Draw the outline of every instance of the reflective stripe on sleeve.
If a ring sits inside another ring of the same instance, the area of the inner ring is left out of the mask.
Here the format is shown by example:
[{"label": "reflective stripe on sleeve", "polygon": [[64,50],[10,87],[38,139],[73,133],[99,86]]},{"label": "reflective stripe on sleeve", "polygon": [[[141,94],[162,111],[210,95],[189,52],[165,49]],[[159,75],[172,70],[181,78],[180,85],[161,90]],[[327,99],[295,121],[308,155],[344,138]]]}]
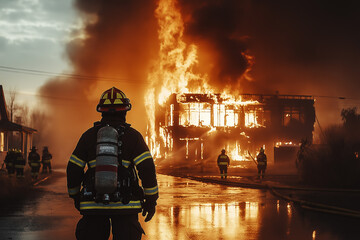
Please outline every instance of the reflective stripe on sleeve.
[{"label": "reflective stripe on sleeve", "polygon": [[124,204],[120,202],[110,202],[109,204],[97,203],[94,201],[87,201],[85,202],[80,202],[80,210],[100,209],[141,209],[141,205],[140,201],[130,201],[128,204]]},{"label": "reflective stripe on sleeve", "polygon": [[96,160],[92,160],[88,162],[88,167],[90,168],[92,168],[96,167]]},{"label": "reflective stripe on sleeve", "polygon": [[149,151],[147,151],[143,153],[135,158],[134,157],[134,162],[136,166],[142,162],[143,161],[147,159],[152,158],[152,157]]},{"label": "reflective stripe on sleeve", "polygon": [[72,188],[68,188],[68,194],[71,196],[73,196],[79,193],[80,191],[80,186],[79,186]]},{"label": "reflective stripe on sleeve", "polygon": [[122,160],[122,165],[127,168],[128,168],[131,163],[131,162],[126,160]]},{"label": "reflective stripe on sleeve", "polygon": [[158,186],[156,186],[152,188],[144,188],[145,195],[153,195],[158,193]]},{"label": "reflective stripe on sleeve", "polygon": [[73,164],[80,166],[78,167],[84,168],[86,163],[86,162],[82,160],[76,156],[75,155],[71,155],[70,160],[69,158],[69,162],[75,163]]}]

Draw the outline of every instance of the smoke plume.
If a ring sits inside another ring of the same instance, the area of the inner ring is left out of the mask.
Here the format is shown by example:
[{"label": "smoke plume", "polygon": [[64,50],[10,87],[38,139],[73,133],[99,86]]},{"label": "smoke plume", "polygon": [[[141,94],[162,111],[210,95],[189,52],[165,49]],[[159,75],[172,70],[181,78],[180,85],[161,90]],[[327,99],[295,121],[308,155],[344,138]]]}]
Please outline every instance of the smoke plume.
[{"label": "smoke plume", "polygon": [[49,137],[44,145],[49,145],[49,150],[54,153],[56,163],[62,164],[66,163],[82,132],[91,127],[93,122],[99,120],[101,116],[96,111],[97,102],[102,92],[114,86],[124,91],[134,107],[127,115],[127,121],[143,133],[146,128],[143,98],[146,85],[146,78],[151,59],[156,54],[157,46],[156,22],[154,18],[155,3],[151,1],[133,0],[118,1],[114,0],[76,0],[75,5],[83,19],[85,25],[83,30],[82,37],[76,37],[67,45],[66,56],[73,69],[72,77],[60,76],[47,82],[40,90],[40,94],[47,97],[44,102],[49,116],[48,125]]},{"label": "smoke plume", "polygon": [[227,86],[244,89],[248,88],[248,83],[251,79],[245,75],[247,69],[251,68],[252,62],[247,58],[248,50],[248,37],[244,27],[246,14],[245,9],[244,2],[240,1],[219,1],[215,0],[205,1],[198,1],[180,0],[179,3],[181,7],[184,21],[185,21],[185,33],[188,39],[199,46],[199,69],[209,75],[209,84],[217,88],[221,91]]},{"label": "smoke plume", "polygon": [[[277,91],[281,94],[295,94],[314,95],[316,99],[317,116],[322,124],[328,125],[332,122],[340,122],[340,115],[341,109],[360,105],[358,90],[360,86],[359,76],[360,48],[358,43],[360,39],[360,32],[356,31],[360,16],[359,8],[356,7],[356,1],[349,1],[341,3],[330,3],[326,1],[295,1],[227,0],[223,1],[213,0],[179,0],[185,24],[185,31],[188,41],[192,41],[199,45],[199,63],[211,76],[210,82],[219,87],[223,87],[227,84],[231,84],[233,89],[248,93],[273,94]],[[251,72],[252,81],[243,77],[244,71],[250,64],[240,53],[246,52],[256,59]],[[341,99],[336,97],[346,97]]]}]

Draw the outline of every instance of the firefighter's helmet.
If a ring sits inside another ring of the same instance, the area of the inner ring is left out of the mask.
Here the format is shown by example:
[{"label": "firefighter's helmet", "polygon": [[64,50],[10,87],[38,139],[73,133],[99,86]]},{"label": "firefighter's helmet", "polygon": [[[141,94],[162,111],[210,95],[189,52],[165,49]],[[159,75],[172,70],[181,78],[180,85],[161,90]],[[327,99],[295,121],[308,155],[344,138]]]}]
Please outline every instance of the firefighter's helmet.
[{"label": "firefighter's helmet", "polygon": [[260,153],[264,153],[264,150],[262,146],[260,149]]},{"label": "firefighter's helmet", "polygon": [[112,87],[104,92],[101,96],[99,103],[97,106],[97,111],[100,112],[116,112],[127,111],[131,110],[131,106],[130,101],[122,91],[114,87]]},{"label": "firefighter's helmet", "polygon": [[221,152],[223,154],[225,154],[226,150],[225,152],[225,149],[222,149]]}]

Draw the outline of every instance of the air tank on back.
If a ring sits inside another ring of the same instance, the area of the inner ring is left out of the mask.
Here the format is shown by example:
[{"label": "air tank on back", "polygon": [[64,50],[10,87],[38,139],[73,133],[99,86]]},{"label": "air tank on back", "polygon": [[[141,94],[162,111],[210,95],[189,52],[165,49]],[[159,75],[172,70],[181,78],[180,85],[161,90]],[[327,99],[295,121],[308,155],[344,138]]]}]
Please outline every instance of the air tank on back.
[{"label": "air tank on back", "polygon": [[118,133],[116,129],[110,126],[105,126],[100,128],[97,134],[96,162],[95,177],[95,189],[98,195],[104,195],[102,200],[107,200],[109,194],[113,193],[117,188],[117,183],[118,179],[117,175],[118,169]]}]

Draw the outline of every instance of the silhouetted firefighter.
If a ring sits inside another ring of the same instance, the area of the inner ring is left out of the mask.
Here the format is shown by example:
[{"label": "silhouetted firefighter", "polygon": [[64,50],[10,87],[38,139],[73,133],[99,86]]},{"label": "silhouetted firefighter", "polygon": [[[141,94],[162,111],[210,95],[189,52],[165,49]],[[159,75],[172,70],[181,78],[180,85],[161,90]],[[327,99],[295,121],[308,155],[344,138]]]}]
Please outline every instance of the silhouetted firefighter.
[{"label": "silhouetted firefighter", "polygon": [[47,146],[45,146],[42,153],[42,162],[43,166],[42,173],[47,173],[48,170],[50,174],[52,172],[51,163],[52,156],[49,151]]},{"label": "silhouetted firefighter", "polygon": [[30,153],[29,153],[28,157],[28,161],[29,165],[31,168],[31,176],[34,180],[38,178],[38,176],[40,168],[40,156],[37,152],[37,150],[35,146],[33,146]]},{"label": "silhouetted firefighter", "polygon": [[[142,215],[146,216],[145,222],[150,221],[155,213],[158,189],[154,161],[142,136],[139,132],[126,123],[126,114],[131,108],[130,101],[122,91],[114,87],[103,93],[96,110],[102,113],[102,119],[82,135],[68,163],[67,170],[67,182],[69,196],[74,199],[75,207],[83,216],[77,224],[76,233],[77,239],[108,239],[110,234],[110,223],[112,228],[113,239],[136,240],[141,238],[144,232],[138,220],[138,213],[142,211]],[[141,180],[142,187],[140,187],[138,176]],[[84,175],[85,164],[88,169]]]},{"label": "silhouetted firefighter", "polygon": [[261,146],[260,151],[260,152],[257,156],[257,161],[258,175],[258,179],[264,179],[265,171],[267,167],[267,157],[265,153],[264,154],[264,150]]},{"label": "silhouetted firefighter", "polygon": [[220,154],[217,159],[217,164],[219,168],[220,172],[221,178],[227,178],[227,171],[229,164],[230,166],[230,161],[229,157],[225,154],[225,149],[222,149]]},{"label": "silhouetted firefighter", "polygon": [[24,178],[24,171],[25,163],[26,163],[22,153],[21,154],[21,150],[17,150],[16,148],[15,153],[15,160],[14,164],[16,173],[16,177],[19,178]]},{"label": "silhouetted firefighter", "polygon": [[8,176],[11,177],[14,175],[15,171],[15,166],[16,154],[14,150],[15,149],[10,149],[7,153],[7,154],[4,161],[6,165],[7,173],[8,171]]}]

